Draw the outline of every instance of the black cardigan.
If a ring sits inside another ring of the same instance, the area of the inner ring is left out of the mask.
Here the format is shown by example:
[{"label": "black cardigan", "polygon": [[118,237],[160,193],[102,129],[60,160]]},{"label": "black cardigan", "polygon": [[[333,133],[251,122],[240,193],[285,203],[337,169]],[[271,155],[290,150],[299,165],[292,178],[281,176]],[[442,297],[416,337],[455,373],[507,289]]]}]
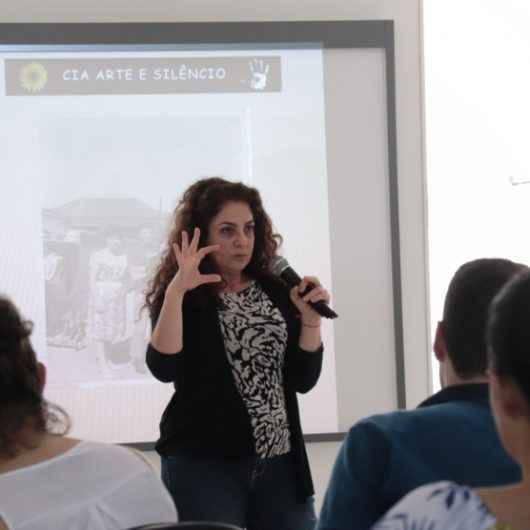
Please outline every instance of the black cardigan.
[{"label": "black cardigan", "polygon": [[[151,373],[160,381],[174,383],[175,391],[162,416],[160,424],[160,437],[156,445],[157,452],[162,455],[171,455],[174,449],[188,449],[199,453],[229,458],[255,456],[255,447],[250,424],[250,418],[244,403],[237,389],[225,350],[217,309],[214,303],[208,305],[199,303],[192,290],[185,295],[183,305],[183,350],[175,355],[162,354],[149,345],[146,358]],[[313,494],[314,490],[302,433],[296,392],[305,393],[315,386],[321,371],[323,352],[322,346],[317,352],[305,352],[299,348],[300,321],[298,312],[291,302],[286,288],[275,278],[259,279],[260,285],[273,302],[280,310],[287,324],[288,337],[284,367],[284,389],[291,436],[291,449],[296,465],[298,497],[302,500]],[[159,314],[153,314],[153,328]]]}]

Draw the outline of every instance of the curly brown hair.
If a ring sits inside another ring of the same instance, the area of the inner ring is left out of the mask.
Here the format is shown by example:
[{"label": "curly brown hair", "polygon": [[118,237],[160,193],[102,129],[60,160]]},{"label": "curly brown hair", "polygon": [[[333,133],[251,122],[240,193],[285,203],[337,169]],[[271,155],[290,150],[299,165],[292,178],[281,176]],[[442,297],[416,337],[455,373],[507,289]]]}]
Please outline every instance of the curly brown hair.
[{"label": "curly brown hair", "polygon": [[[206,246],[209,236],[209,227],[212,220],[228,202],[243,202],[248,205],[253,215],[255,226],[255,239],[253,253],[249,263],[243,272],[252,279],[271,275],[269,268],[271,258],[275,256],[282,242],[281,236],[273,232],[272,222],[264,209],[259,191],[240,182],[231,182],[219,177],[212,177],[199,180],[190,186],[183,194],[174,211],[166,248],[162,254],[160,262],[148,287],[144,304],[152,314],[160,308],[166,288],[176,273],[178,268],[172,245],[176,243],[181,246],[182,238],[182,231],[186,231],[191,241],[196,226],[201,230],[199,247]],[[195,289],[198,299],[204,301],[216,299],[220,289],[224,286],[224,281],[219,284],[206,284]],[[218,273],[215,261],[208,255],[202,260],[199,269],[202,274]]]},{"label": "curly brown hair", "polygon": [[16,307],[8,298],[0,295],[0,457],[14,458],[25,445],[19,434],[22,430],[29,427],[34,432],[52,432],[63,435],[69,428],[70,424],[68,416],[60,407],[50,404],[44,400],[39,378],[38,361],[29,339],[33,326],[32,322],[23,320]]}]

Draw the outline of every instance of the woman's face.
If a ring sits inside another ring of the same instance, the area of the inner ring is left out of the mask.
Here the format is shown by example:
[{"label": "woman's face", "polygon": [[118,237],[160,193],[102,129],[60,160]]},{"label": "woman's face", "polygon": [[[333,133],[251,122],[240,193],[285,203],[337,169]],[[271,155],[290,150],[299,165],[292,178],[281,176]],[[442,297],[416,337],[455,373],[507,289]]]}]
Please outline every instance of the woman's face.
[{"label": "woman's face", "polygon": [[232,275],[241,273],[249,263],[253,254],[255,239],[254,229],[255,225],[253,216],[250,207],[245,202],[228,202],[211,221],[208,230],[208,245],[220,245],[219,250],[211,255],[217,266],[221,275],[226,274]]}]

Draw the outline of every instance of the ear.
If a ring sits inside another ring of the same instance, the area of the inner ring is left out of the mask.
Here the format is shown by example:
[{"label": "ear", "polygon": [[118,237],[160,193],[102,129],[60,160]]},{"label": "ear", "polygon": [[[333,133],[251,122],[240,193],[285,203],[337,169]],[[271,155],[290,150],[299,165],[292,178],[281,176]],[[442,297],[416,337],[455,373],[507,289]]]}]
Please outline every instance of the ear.
[{"label": "ear", "polygon": [[433,350],[438,361],[441,363],[445,361],[447,357],[447,351],[445,339],[444,332],[443,322],[439,321],[437,324],[433,346]]},{"label": "ear", "polygon": [[490,378],[491,392],[492,398],[496,400],[496,405],[505,416],[512,420],[517,420],[523,417],[528,418],[528,405],[525,399],[517,385],[510,377],[497,375],[494,371],[490,371]]},{"label": "ear", "polygon": [[46,380],[46,369],[45,365],[38,361],[37,366],[37,373],[41,394],[43,391],[45,386]]}]

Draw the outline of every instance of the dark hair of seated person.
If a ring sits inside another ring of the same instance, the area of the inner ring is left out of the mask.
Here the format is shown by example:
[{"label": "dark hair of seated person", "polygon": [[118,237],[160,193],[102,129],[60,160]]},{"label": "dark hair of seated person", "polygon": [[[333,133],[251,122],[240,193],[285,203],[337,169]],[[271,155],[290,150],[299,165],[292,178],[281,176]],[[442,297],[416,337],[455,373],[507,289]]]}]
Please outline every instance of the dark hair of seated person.
[{"label": "dark hair of seated person", "polygon": [[526,400],[530,405],[530,271],[525,271],[518,275],[512,280],[500,291],[491,306],[487,338],[490,369],[500,376],[507,376],[513,380],[521,391]]},{"label": "dark hair of seated person", "polygon": [[492,300],[498,291],[517,273],[526,269],[524,265],[500,258],[484,258],[471,261],[461,266],[454,275],[449,285],[444,304],[442,325],[446,344],[449,357],[458,376],[463,380],[485,375],[488,363],[486,343],[485,339],[488,310]]},{"label": "dark hair of seated person", "polygon": [[68,430],[70,421],[67,415],[60,407],[47,403],[42,394],[42,383],[40,379],[38,361],[29,339],[33,326],[31,322],[23,319],[14,304],[6,297],[0,295],[0,459],[8,459],[16,457],[21,451],[32,449],[35,434],[50,432],[64,435]]}]

